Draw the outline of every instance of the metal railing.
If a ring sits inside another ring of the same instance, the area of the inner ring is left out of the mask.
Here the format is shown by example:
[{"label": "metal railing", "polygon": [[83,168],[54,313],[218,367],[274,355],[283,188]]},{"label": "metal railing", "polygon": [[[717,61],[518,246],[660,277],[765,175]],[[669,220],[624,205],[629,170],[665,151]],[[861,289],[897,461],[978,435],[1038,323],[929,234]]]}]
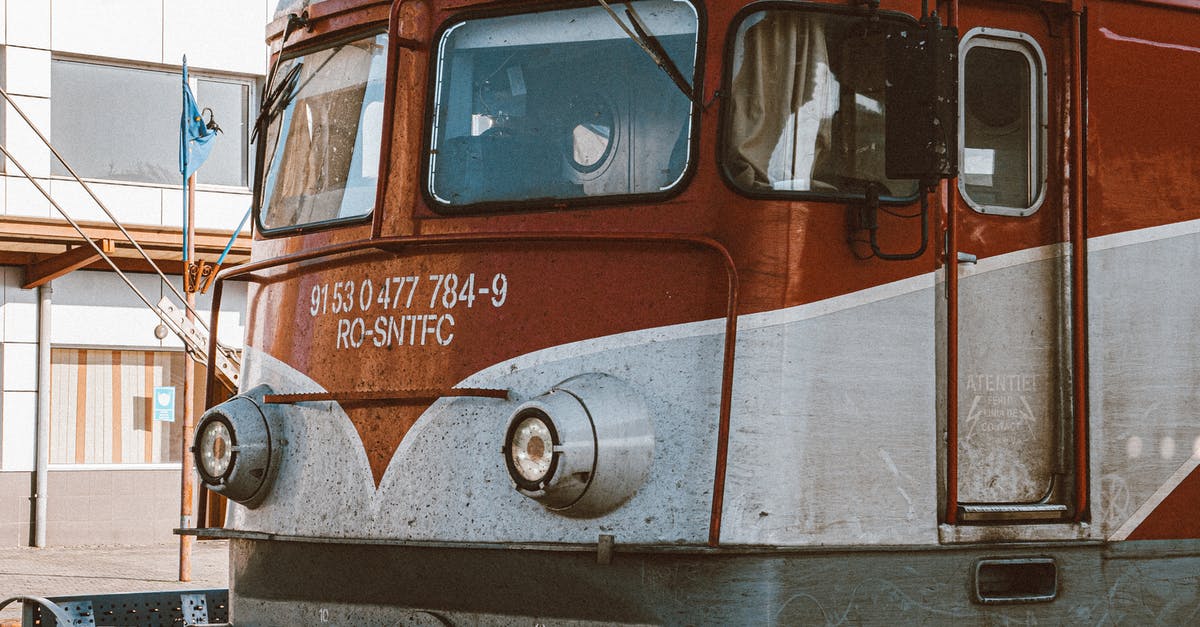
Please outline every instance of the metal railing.
[{"label": "metal railing", "polygon": [[240,364],[240,351],[217,343],[212,359],[208,355],[208,326],[188,302],[186,298],[87,183],[83,180],[6,90],[0,88],[0,97],[7,101],[73,178],[87,193],[177,299],[178,305],[165,296],[158,304],[153,303],[132,281],[103,248],[52,196],[10,151],[4,144],[0,142],[0,151],[58,212],[143,303],[158,317],[162,324],[179,337],[186,347],[186,351],[193,360],[202,365],[213,365],[218,376],[227,387],[236,391]]}]

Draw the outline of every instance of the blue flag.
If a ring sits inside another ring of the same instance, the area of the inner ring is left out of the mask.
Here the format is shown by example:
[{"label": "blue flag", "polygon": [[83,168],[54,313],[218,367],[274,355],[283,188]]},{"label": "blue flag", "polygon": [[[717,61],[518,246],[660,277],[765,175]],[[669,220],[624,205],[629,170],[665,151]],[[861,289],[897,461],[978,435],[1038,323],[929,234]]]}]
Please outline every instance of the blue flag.
[{"label": "blue flag", "polygon": [[180,124],[180,140],[179,169],[185,180],[201,166],[208,157],[212,148],[212,141],[217,131],[208,129],[203,121],[201,113],[188,83],[188,71],[185,57],[183,61],[182,81],[183,99],[183,108]]}]

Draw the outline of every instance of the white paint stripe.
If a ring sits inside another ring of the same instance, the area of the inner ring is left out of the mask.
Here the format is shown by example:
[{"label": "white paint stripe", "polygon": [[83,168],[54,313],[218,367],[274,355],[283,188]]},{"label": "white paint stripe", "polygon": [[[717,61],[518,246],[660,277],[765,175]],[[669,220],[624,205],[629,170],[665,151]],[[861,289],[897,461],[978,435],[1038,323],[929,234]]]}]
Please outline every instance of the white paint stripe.
[{"label": "white paint stripe", "polygon": [[770,327],[797,321],[815,318],[931,288],[936,284],[935,273],[928,273],[836,297],[788,308],[740,316],[738,324],[738,331]]},{"label": "white paint stripe", "polygon": [[1200,451],[1196,451],[1180,468],[1176,470],[1158,490],[1123,524],[1110,536],[1109,541],[1123,541],[1157,509],[1161,504],[1200,464]]},{"label": "white paint stripe", "polygon": [[1129,231],[1089,239],[1088,252],[1094,252],[1119,247],[1139,244],[1176,237],[1200,233],[1200,219]]},{"label": "white paint stripe", "polygon": [[[488,367],[464,379],[458,386],[480,385],[512,370],[534,368],[570,358],[667,341],[722,334],[724,330],[725,318],[719,318],[690,323],[665,326],[587,339],[551,347],[522,355]],[[931,288],[936,284],[934,272],[815,302],[788,308],[741,316],[738,320],[738,332],[769,327],[818,317]]]},{"label": "white paint stripe", "polygon": [[959,264],[959,277],[966,277],[1026,264],[1065,257],[1070,244],[1062,243],[1048,245],[1020,250],[979,260],[977,264]]}]

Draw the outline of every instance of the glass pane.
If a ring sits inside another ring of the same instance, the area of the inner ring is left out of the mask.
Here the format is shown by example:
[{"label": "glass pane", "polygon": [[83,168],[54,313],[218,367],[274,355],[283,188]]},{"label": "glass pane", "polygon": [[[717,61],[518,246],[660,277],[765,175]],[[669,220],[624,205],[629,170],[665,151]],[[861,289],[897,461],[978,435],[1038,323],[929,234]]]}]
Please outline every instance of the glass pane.
[{"label": "glass pane", "polygon": [[211,108],[215,120],[222,130],[213,141],[213,147],[209,158],[197,172],[197,183],[234,186],[248,186],[247,150],[248,132],[249,86],[245,83],[199,79],[196,96],[200,108]]},{"label": "glass pane", "polygon": [[[56,60],[52,64],[51,141],[81,177],[89,178],[180,185],[181,179],[178,169],[179,114],[181,105],[180,74]],[[52,160],[52,175],[68,175],[66,169],[56,160]]]},{"label": "glass pane", "polygon": [[886,179],[884,145],[887,85],[884,74],[885,36],[892,25],[859,17],[826,14],[792,9],[776,9],[751,14],[738,28],[734,46],[734,59],[723,165],[730,179],[741,188],[758,193],[783,192],[810,192],[834,194],[862,194],[872,183],[884,186],[884,196],[906,197],[916,193],[916,181]]},{"label": "glass pane", "polygon": [[[429,156],[429,190],[438,201],[454,206],[485,202],[561,199],[663,192],[680,181],[688,160],[691,117],[691,100],[601,6],[474,20],[449,28],[440,42],[432,149]],[[631,7],[690,85],[694,79],[698,21],[695,9],[688,3],[656,0],[621,5],[617,10],[623,25],[629,27],[626,7]]]},{"label": "glass pane", "polygon": [[1036,200],[1040,191],[1035,169],[1035,130],[1032,122],[1031,65],[1028,56],[1018,51],[981,46],[968,48],[965,60],[963,95],[963,136],[962,183],[969,199],[980,205],[1028,209]]},{"label": "glass pane", "polygon": [[274,89],[283,89],[279,111],[265,133],[267,173],[263,188],[262,222],[265,228],[272,229],[351,218],[369,214],[374,208],[378,176],[382,127],[387,35],[379,34],[281,62]]}]

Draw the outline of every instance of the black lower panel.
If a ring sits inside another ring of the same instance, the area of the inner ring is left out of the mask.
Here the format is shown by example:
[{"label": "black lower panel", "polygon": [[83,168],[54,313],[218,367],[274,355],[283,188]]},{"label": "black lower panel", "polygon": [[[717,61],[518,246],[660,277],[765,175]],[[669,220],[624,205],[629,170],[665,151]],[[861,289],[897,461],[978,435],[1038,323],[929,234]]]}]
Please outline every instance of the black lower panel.
[{"label": "black lower panel", "polygon": [[1186,624],[1200,618],[1200,542],[1142,542],[1108,546],[1025,546],[1017,548],[938,548],[884,551],[663,554],[617,552],[609,565],[598,564],[594,553],[509,549],[431,548],[243,540],[231,541],[231,602],[234,624],[502,624],[508,622],[726,625],[741,624],[879,623],[1028,622],[1095,624],[1105,622]]}]

